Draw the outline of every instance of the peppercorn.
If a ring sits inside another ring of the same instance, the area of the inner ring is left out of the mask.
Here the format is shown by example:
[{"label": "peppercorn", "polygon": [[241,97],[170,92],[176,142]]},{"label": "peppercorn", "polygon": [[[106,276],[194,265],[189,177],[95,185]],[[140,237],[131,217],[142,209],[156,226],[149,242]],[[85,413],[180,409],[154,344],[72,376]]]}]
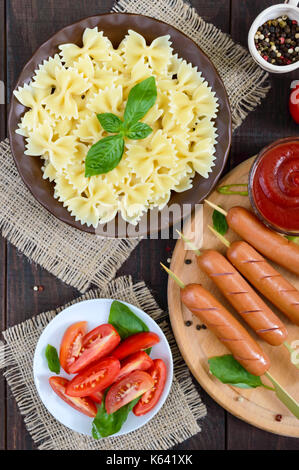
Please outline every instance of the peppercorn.
[{"label": "peppercorn", "polygon": [[291,19],[286,15],[271,20],[269,20],[259,27],[254,37],[255,46],[258,52],[263,58],[266,61],[274,65],[288,65],[299,60],[299,49],[296,50],[299,45],[299,26],[297,21]]},{"label": "peppercorn", "polygon": [[278,414],[275,416],[275,420],[279,422],[282,420],[282,415],[280,414]]},{"label": "peppercorn", "polygon": [[186,321],[185,324],[188,328],[189,327],[192,325],[192,321]]},{"label": "peppercorn", "polygon": [[192,260],[188,259],[186,259],[185,262],[185,264],[190,265],[192,262]]}]

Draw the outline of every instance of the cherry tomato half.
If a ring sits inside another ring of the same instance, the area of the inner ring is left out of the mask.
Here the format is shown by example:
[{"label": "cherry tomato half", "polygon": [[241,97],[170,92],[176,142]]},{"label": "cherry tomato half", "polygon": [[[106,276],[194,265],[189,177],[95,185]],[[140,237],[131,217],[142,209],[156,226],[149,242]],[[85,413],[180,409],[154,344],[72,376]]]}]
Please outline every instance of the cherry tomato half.
[{"label": "cherry tomato half", "polygon": [[103,399],[104,393],[103,391],[99,391],[97,392],[96,392],[90,395],[89,398],[96,403],[101,404]]},{"label": "cherry tomato half", "polygon": [[60,377],[55,376],[50,378],[49,381],[50,385],[55,393],[70,406],[80,412],[92,418],[96,416],[97,412],[97,408],[94,402],[90,398],[86,397],[80,398],[82,397],[70,397],[66,394],[66,390],[69,382],[67,379]]},{"label": "cherry tomato half", "polygon": [[69,373],[74,374],[79,372],[94,362],[104,357],[109,355],[117,346],[120,343],[121,339],[117,331],[112,325],[108,324],[103,324],[88,333],[83,339],[82,349],[81,350],[78,358],[69,368]]},{"label": "cherry tomato half", "polygon": [[124,377],[128,375],[132,372],[136,370],[144,370],[144,371],[148,369],[153,365],[153,361],[147,353],[143,351],[139,351],[124,359],[121,363],[121,369],[118,376],[117,375],[116,381],[117,381]]},{"label": "cherry tomato half", "polygon": [[143,333],[138,333],[131,336],[124,340],[117,349],[113,352],[113,356],[121,360],[130,355],[138,351],[143,350],[150,348],[159,342],[160,340],[158,335],[152,332],[141,332]]},{"label": "cherry tomato half", "polygon": [[86,397],[96,392],[104,390],[113,383],[120,370],[120,362],[116,358],[110,357],[102,360],[90,366],[82,371],[68,384],[67,391],[67,395],[73,396]]},{"label": "cherry tomato half", "polygon": [[167,374],[167,369],[165,363],[160,359],[156,359],[151,369],[148,370],[148,372],[151,376],[154,381],[154,387],[143,395],[139,401],[134,407],[133,411],[136,416],[140,416],[144,415],[150,411],[155,407],[159,400],[163,391],[165,385]]},{"label": "cherry tomato half", "polygon": [[147,373],[143,371],[134,371],[129,375],[125,377],[118,382],[112,385],[108,392],[106,396],[105,403],[106,410],[109,415],[113,413],[136,398],[142,395],[147,391],[151,389],[154,385],[154,381],[151,376]]},{"label": "cherry tomato half", "polygon": [[79,356],[82,347],[83,337],[85,336],[87,329],[87,322],[83,321],[74,324],[69,327],[64,334],[61,344],[60,351],[60,363],[63,369],[68,373],[70,368]]}]

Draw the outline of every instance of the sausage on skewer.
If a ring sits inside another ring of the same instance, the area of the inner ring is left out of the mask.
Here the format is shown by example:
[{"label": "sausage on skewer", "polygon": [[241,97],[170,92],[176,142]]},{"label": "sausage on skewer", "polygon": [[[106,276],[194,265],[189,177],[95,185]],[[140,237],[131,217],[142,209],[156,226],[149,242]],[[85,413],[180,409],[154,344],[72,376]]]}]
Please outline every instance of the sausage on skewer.
[{"label": "sausage on skewer", "polygon": [[262,254],[279,265],[298,275],[299,275],[299,245],[298,245],[266,227],[253,213],[242,207],[232,207],[227,213],[220,208],[206,200],[206,202],[210,205],[224,214],[230,228]]},{"label": "sausage on skewer", "polygon": [[281,345],[286,339],[288,334],[285,326],[275,313],[270,309],[243,277],[239,273],[231,263],[221,254],[214,250],[205,250],[197,259],[198,265],[209,277],[217,286],[225,297],[241,316],[244,320],[260,337],[273,346]]},{"label": "sausage on skewer", "polygon": [[175,281],[181,289],[181,299],[184,305],[206,325],[215,335],[230,351],[235,358],[246,370],[254,375],[259,376],[263,375],[270,368],[270,360],[255,340],[251,337],[247,331],[223,305],[211,294],[199,284],[190,284],[186,286],[175,276],[176,275],[161,263],[161,265],[166,271]]},{"label": "sausage on skewer", "polygon": [[251,246],[247,242],[241,241],[237,241],[230,244],[227,251],[227,256],[230,261],[244,276],[248,281],[252,284],[271,302],[278,308],[295,324],[299,326],[299,291],[273,267]]}]

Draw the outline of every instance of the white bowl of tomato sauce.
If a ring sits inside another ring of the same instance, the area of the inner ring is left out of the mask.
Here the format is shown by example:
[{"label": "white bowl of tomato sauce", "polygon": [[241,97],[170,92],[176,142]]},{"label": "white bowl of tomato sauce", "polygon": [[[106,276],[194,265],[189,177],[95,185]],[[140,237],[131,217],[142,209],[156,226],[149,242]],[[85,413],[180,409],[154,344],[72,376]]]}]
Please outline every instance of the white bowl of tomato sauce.
[{"label": "white bowl of tomato sauce", "polygon": [[299,137],[288,137],[283,139],[278,140],[261,150],[253,164],[249,177],[249,196],[254,211],[261,221],[270,228],[285,235],[292,236],[299,236]]}]

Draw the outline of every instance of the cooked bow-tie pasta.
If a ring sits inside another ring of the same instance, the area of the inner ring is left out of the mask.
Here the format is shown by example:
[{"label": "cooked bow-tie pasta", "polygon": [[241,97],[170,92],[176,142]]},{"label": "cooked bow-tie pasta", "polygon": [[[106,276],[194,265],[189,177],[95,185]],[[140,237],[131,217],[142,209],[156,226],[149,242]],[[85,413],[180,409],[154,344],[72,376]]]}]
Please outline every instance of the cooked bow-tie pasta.
[{"label": "cooked bow-tie pasta", "polygon": [[[198,173],[204,178],[208,178],[214,164],[215,145],[217,136],[214,120],[217,114],[218,106],[215,94],[197,69],[173,53],[170,36],[160,37],[149,44],[136,31],[130,31],[116,50],[111,43],[98,28],[84,30],[82,45],[66,44],[59,46],[60,53],[40,64],[30,84],[19,88],[14,94],[26,109],[16,131],[26,139],[26,155],[37,156],[43,159],[43,177],[54,183],[54,195],[71,213],[78,222],[96,227],[112,220],[118,213],[131,224],[136,224],[147,211],[155,207],[161,209],[168,203],[172,191],[182,192],[192,188],[194,175]],[[97,117],[97,113],[114,113],[122,119],[130,90],[137,84],[151,76],[155,78],[158,94],[156,103],[142,120],[154,130],[146,139],[136,141],[125,138],[125,151],[119,165],[107,174],[85,178],[85,158],[91,146],[109,135],[102,127]]]}]

